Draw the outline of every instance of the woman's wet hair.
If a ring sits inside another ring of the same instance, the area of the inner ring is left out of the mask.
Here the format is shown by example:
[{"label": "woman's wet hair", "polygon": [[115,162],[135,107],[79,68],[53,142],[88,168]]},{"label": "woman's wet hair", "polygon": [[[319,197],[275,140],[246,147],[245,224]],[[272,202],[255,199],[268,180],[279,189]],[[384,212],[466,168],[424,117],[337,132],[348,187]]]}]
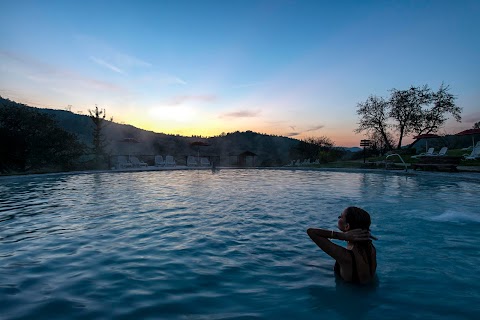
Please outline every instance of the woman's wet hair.
[{"label": "woman's wet hair", "polygon": [[[352,206],[345,209],[345,215],[346,221],[350,226],[351,230],[355,229],[359,229],[370,230],[371,220],[369,213],[362,209],[357,207]],[[371,240],[361,241],[356,244],[359,252],[362,256],[368,263],[370,270],[370,274],[374,275],[375,269],[371,257],[372,253],[372,249],[374,248],[373,244]]]},{"label": "woman's wet hair", "polygon": [[350,229],[360,229],[369,230],[371,222],[370,216],[369,213],[362,209],[354,206],[350,206],[352,207],[348,207],[345,209],[345,213],[346,223],[350,224]]}]

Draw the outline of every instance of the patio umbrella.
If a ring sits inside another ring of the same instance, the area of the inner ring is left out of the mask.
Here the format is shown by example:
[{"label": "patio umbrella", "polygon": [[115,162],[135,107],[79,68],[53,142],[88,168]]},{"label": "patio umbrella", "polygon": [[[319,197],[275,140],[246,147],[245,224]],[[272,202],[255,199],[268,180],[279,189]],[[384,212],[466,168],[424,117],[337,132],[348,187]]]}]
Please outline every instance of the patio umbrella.
[{"label": "patio umbrella", "polygon": [[456,134],[457,136],[468,135],[472,135],[472,148],[475,148],[475,135],[478,134],[480,135],[480,129],[476,128],[478,129],[470,129],[462,131]]},{"label": "patio umbrella", "polygon": [[417,141],[421,139],[425,139],[426,147],[425,153],[426,152],[428,151],[428,139],[433,138],[439,138],[439,136],[435,134],[420,134],[422,135],[415,136],[414,139],[417,140]]},{"label": "patio umbrella", "polygon": [[[127,144],[127,145],[136,144],[140,143],[140,141],[134,138],[130,137],[128,138],[126,138],[119,140],[119,142]],[[128,155],[130,159],[131,148],[129,147],[127,149],[128,151]]]},{"label": "patio umbrella", "polygon": [[189,144],[191,145],[189,146],[193,147],[197,147],[197,161],[199,162],[200,158],[199,160],[199,148],[202,146],[210,146],[210,144],[206,142],[202,141],[195,141]]}]

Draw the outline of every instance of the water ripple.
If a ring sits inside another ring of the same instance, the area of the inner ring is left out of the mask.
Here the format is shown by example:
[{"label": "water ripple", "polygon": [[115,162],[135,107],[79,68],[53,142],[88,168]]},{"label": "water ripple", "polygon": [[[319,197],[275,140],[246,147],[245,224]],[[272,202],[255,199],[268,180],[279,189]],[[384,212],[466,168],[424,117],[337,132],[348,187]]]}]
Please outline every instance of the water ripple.
[{"label": "water ripple", "polygon": [[[359,318],[384,318],[394,314],[400,318],[419,317],[449,319],[454,311],[457,318],[473,318],[480,290],[480,276],[473,272],[480,263],[479,255],[474,254],[479,237],[477,200],[480,188],[476,182],[376,174],[290,170],[223,170],[215,174],[206,171],[134,172],[9,178],[2,181],[0,203],[0,292],[2,299],[0,314],[7,319],[33,318],[104,319],[254,319],[277,318],[311,319],[321,317],[340,319]],[[305,232],[308,227],[334,228],[340,211],[348,205],[362,206],[372,214],[372,230],[380,239],[376,244],[378,251],[378,281],[369,288],[358,288],[335,278],[332,271],[333,261],[310,241]],[[345,300],[352,304],[353,308],[345,308]]]}]

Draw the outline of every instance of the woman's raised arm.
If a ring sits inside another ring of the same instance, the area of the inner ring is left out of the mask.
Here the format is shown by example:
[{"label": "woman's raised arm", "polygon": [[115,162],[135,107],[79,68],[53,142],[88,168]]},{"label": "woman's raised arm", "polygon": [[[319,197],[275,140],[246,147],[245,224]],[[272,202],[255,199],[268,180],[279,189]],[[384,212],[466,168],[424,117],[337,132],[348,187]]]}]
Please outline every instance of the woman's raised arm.
[{"label": "woman's raised arm", "polygon": [[317,246],[334,259],[340,263],[346,263],[350,262],[351,258],[347,251],[347,249],[332,242],[328,238],[333,239],[346,240],[344,237],[344,233],[331,230],[320,229],[312,228],[307,229],[307,233],[312,240],[317,244]]}]

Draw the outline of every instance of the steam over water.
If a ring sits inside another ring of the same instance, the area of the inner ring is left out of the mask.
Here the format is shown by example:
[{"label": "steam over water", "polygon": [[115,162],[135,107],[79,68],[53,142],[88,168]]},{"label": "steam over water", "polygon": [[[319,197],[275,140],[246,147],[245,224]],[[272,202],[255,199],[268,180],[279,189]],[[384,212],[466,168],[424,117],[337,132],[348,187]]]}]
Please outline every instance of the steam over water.
[{"label": "steam over water", "polygon": [[[222,170],[214,175],[208,171],[179,171],[112,173],[0,178],[0,316],[5,319],[270,319],[390,319],[397,318],[471,319],[479,313],[480,285],[478,243],[480,239],[479,182],[436,176],[401,176],[385,174],[282,170]],[[372,215],[372,233],[377,236],[378,278],[374,285],[362,287],[346,284],[334,277],[332,259],[317,248],[305,233],[308,227],[335,228],[338,214],[350,204],[365,208]]]}]

